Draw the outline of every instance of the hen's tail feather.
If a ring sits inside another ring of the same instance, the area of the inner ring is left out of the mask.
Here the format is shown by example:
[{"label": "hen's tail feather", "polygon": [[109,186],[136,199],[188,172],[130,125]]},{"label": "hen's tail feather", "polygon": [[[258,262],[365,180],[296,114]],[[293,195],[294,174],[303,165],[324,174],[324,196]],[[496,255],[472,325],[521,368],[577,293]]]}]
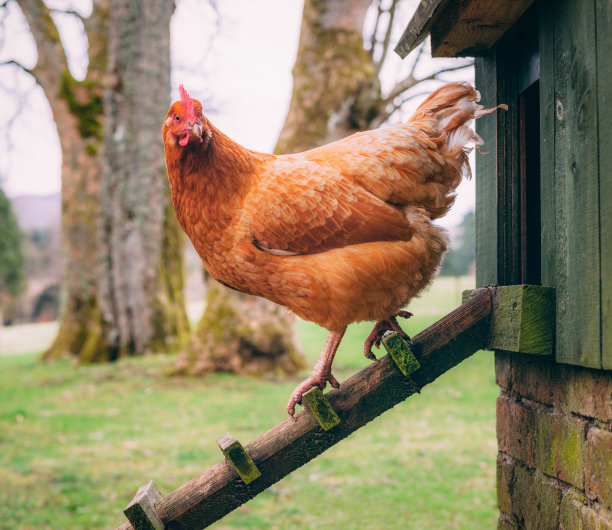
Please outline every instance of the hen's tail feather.
[{"label": "hen's tail feather", "polygon": [[480,99],[480,93],[473,87],[466,83],[451,83],[440,88],[431,94],[418,108],[410,121],[424,120],[431,119],[438,130],[443,130],[447,135],[446,148],[449,155],[456,155],[472,141],[477,145],[482,145],[483,141],[477,133],[466,124],[470,121],[492,112],[499,108],[507,109],[507,105],[499,105],[493,108],[486,109],[481,105],[477,103]]},{"label": "hen's tail feather", "polygon": [[460,183],[461,177],[471,178],[471,173],[467,156],[473,145],[479,146],[484,143],[482,139],[468,123],[472,120],[494,111],[499,108],[507,110],[507,105],[502,104],[496,107],[487,109],[478,103],[481,94],[473,87],[466,83],[451,83],[440,88],[431,94],[417,109],[410,121],[429,121],[432,127],[438,134],[442,133],[445,138],[445,144],[442,153],[448,163],[457,169],[457,178],[450,184],[453,188]]}]

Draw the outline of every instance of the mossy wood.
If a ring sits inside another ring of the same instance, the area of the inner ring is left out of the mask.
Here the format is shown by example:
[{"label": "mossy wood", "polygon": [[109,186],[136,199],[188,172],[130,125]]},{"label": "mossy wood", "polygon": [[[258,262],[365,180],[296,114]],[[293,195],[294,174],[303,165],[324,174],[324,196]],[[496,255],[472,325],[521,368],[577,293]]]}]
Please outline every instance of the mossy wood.
[{"label": "mossy wood", "polygon": [[127,518],[135,530],[164,530],[165,526],[161,519],[155,510],[154,504],[163,497],[151,479],[148,483],[140,487],[135,497],[125,509],[124,513]]},{"label": "mossy wood", "polygon": [[340,423],[340,419],[319,387],[314,387],[302,395],[302,403],[305,408],[309,410],[313,417],[318,423],[323,430],[327,431],[334,427]]},{"label": "mossy wood", "polygon": [[[326,397],[342,422],[329,431],[322,430],[307,411],[298,412],[294,419],[288,418],[247,444],[245,449],[261,472],[261,477],[250,484],[245,484],[225,462],[218,463],[159,501],[155,508],[168,529],[201,528],[208,526],[320,454],[387,410],[404,400],[477,351],[485,347],[487,343],[491,305],[490,292],[481,292],[436,323],[412,338],[412,351],[422,367],[409,378],[402,375],[388,355],[371,364],[341,384],[340,388],[329,391]],[[133,527],[125,522],[120,528],[126,530]]]},{"label": "mossy wood", "polygon": [[397,332],[387,332],[383,338],[382,343],[398,368],[404,376],[407,376],[419,369],[420,365],[407,343]]},{"label": "mossy wood", "polygon": [[261,473],[238,440],[229,433],[227,433],[216,441],[229,462],[233,467],[245,484],[249,484],[261,476]]},{"label": "mossy wood", "polygon": [[492,288],[478,289],[464,292],[464,301],[484,291],[491,291],[493,299],[493,304],[488,349],[494,349],[538,355],[552,355],[554,351],[555,319],[555,289],[548,287],[525,285],[514,285]]}]

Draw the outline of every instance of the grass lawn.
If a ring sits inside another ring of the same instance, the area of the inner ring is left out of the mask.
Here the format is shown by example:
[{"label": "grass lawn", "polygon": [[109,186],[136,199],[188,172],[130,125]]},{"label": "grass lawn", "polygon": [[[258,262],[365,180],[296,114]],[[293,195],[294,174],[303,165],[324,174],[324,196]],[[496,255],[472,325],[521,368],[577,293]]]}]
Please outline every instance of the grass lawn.
[{"label": "grass lawn", "polygon": [[[284,405],[298,380],[262,380],[219,374],[202,379],[165,377],[172,357],[156,356],[125,360],[113,365],[77,366],[69,361],[39,362],[36,354],[0,355],[0,529],[80,529],[111,528],[123,522],[122,510],[140,486],[152,477],[164,495],[223,459],[215,440],[227,431],[245,443],[285,418]],[[492,528],[496,526],[495,475],[495,399],[497,395],[492,354],[481,351],[412,397],[215,524],[213,528]],[[360,351],[371,325],[351,325],[334,364],[336,376],[341,382],[368,363]],[[314,363],[326,334],[312,324],[299,323],[298,330],[307,357]],[[438,319],[436,315],[423,314],[407,321],[405,330],[412,335]]]}]

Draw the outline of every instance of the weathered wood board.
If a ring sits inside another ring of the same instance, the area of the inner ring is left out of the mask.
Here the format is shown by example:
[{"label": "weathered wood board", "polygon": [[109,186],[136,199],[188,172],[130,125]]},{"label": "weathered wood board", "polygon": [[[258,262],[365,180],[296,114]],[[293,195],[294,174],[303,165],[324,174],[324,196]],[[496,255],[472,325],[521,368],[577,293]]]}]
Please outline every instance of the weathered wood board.
[{"label": "weathered wood board", "polygon": [[555,118],[554,139],[555,143],[556,247],[557,330],[557,361],[596,368],[601,368],[600,230],[598,141],[596,32],[594,0],[567,0],[553,3],[553,63]]},{"label": "weathered wood board", "polygon": [[612,371],[612,60],[610,56],[612,49],[612,3],[608,0],[596,0],[597,68],[597,94],[599,149],[600,220],[601,242],[601,306],[602,320],[601,324],[602,336],[602,368]]},{"label": "weathered wood board", "polygon": [[[497,134],[499,117],[497,112],[493,112],[477,120],[475,126],[478,133],[486,142],[475,154],[475,176],[476,198],[475,216],[476,220],[476,286],[481,287],[498,283],[498,248],[497,201],[498,150]],[[476,88],[481,92],[481,103],[486,107],[492,107],[497,105],[497,81],[496,56],[493,52],[483,57],[475,59],[475,80]]]}]

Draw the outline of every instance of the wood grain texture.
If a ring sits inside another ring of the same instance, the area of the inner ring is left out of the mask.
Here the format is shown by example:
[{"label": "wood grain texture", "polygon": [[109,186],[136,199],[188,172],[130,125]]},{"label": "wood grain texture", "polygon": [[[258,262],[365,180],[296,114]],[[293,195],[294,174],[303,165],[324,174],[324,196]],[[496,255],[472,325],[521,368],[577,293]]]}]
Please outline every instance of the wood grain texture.
[{"label": "wood grain texture", "polygon": [[[481,287],[498,283],[498,234],[497,211],[498,196],[497,189],[498,161],[498,146],[497,137],[499,113],[491,113],[476,121],[476,131],[484,140],[484,145],[480,151],[476,151],[475,158],[476,169],[475,173],[476,201],[475,215],[476,219],[476,286]],[[481,92],[482,104],[488,107],[497,105],[497,65],[495,51],[475,60],[475,80],[476,88]]]},{"label": "wood grain texture", "polygon": [[302,403],[323,430],[327,431],[334,427],[340,423],[340,419],[331,406],[320,388],[315,386],[303,394],[302,399]]},{"label": "wood grain texture", "polygon": [[[490,321],[490,331],[487,349],[539,355],[552,355],[554,351],[555,313],[555,288],[529,285],[511,285],[491,288],[492,304],[492,311]],[[488,289],[476,289],[463,292],[463,299],[467,300]]]},{"label": "wood grain texture", "polygon": [[494,2],[487,0],[458,0],[449,3],[431,26],[431,44],[433,57],[479,56],[487,52],[515,23],[534,1],[532,0],[498,0]]},{"label": "wood grain texture", "polygon": [[555,105],[553,72],[554,60],[553,35],[553,13],[552,8],[553,0],[542,1],[539,12],[540,87],[540,186],[541,208],[541,284],[545,286],[556,286],[556,190],[554,165],[555,155]]},{"label": "wood grain texture", "polygon": [[428,36],[431,25],[436,18],[437,13],[440,13],[449,0],[422,0],[415,11],[403,34],[394,50],[403,59],[422,42]]},{"label": "wood grain texture", "polygon": [[597,103],[598,113],[600,210],[601,258],[601,318],[602,342],[601,340],[602,368],[612,371],[612,228],[612,160],[612,86],[612,61],[609,54],[612,49],[612,3],[608,0],[596,0],[596,15],[597,61]]},{"label": "wood grain texture", "polygon": [[554,35],[553,39],[554,55],[553,71],[555,90],[555,162],[556,218],[557,334],[557,361],[595,368],[601,368],[600,231],[599,220],[597,90],[596,30],[594,0],[566,0],[553,5]]},{"label": "wood grain texture", "polygon": [[124,514],[131,524],[137,530],[164,530],[164,525],[154,507],[155,503],[163,497],[151,479],[148,483],[140,487],[134,498],[124,510]]},{"label": "wood grain texture", "polygon": [[[356,430],[416,392],[485,345],[489,324],[488,319],[491,309],[491,294],[485,290],[436,323],[412,338],[412,350],[422,367],[409,377],[402,376],[388,355],[346,380],[339,389],[328,392],[326,396],[342,422],[329,432],[321,429],[306,410],[296,414],[295,420],[288,418],[246,445],[245,449],[263,474],[259,479],[248,485],[241,481],[227,463],[219,463],[157,502],[156,509],[168,529],[202,528],[209,525],[317,456]],[[127,523],[119,528],[126,530],[132,527]]]},{"label": "wood grain texture", "polygon": [[234,468],[244,483],[249,484],[261,476],[261,473],[244,449],[241,443],[229,433],[227,433],[217,440],[217,444],[225,456],[227,460]]}]

